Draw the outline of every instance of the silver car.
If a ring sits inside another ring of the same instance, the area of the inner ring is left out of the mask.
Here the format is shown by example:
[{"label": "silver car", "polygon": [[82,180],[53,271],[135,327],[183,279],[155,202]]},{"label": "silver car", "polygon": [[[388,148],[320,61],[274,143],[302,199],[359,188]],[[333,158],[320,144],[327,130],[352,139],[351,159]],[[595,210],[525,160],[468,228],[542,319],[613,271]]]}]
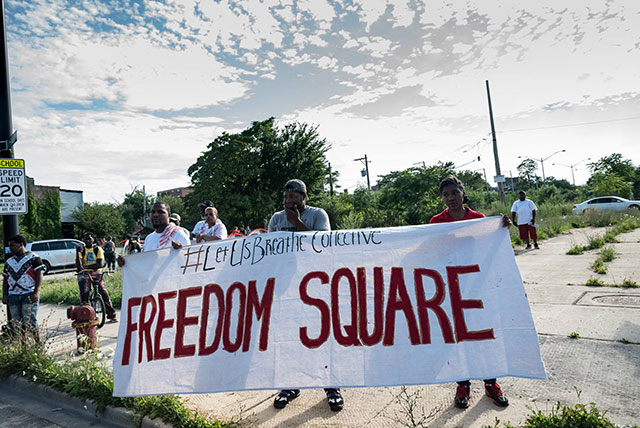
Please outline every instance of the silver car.
[{"label": "silver car", "polygon": [[77,247],[84,245],[81,241],[73,239],[54,239],[52,240],[44,240],[27,243],[26,250],[36,253],[41,259],[44,265],[44,274],[48,273],[52,269],[59,269],[75,267],[75,262]]},{"label": "silver car", "polygon": [[573,213],[577,214],[581,214],[588,210],[607,211],[624,211],[630,209],[640,210],[640,201],[629,200],[616,196],[605,196],[593,198],[579,204],[573,206]]}]

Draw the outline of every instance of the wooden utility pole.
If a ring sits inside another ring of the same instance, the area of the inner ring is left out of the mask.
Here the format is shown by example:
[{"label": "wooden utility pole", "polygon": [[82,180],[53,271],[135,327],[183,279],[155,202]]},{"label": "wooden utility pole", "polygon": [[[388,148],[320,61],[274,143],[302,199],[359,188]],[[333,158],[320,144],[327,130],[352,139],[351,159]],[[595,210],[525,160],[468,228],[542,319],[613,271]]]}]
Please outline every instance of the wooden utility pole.
[{"label": "wooden utility pole", "polygon": [[[493,116],[489,85],[489,81],[486,79],[486,86],[490,118],[491,129],[492,133],[493,144],[494,158],[495,160],[496,178],[501,176],[501,173],[499,160],[496,135]],[[502,182],[499,177],[497,181],[499,195],[501,203],[505,204],[503,181]]]}]

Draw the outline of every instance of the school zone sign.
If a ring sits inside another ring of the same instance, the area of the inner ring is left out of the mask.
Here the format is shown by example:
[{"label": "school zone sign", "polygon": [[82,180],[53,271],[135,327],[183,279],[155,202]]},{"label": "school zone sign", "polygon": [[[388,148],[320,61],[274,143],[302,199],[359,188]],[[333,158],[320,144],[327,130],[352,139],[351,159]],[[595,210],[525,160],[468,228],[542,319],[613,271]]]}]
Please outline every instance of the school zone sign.
[{"label": "school zone sign", "polygon": [[128,256],[124,269],[122,316],[114,365],[114,396],[285,388],[381,386],[436,383],[507,376],[545,378],[535,329],[506,228],[500,227],[500,217],[461,222],[409,227],[323,232],[278,232],[177,249],[168,249]]}]

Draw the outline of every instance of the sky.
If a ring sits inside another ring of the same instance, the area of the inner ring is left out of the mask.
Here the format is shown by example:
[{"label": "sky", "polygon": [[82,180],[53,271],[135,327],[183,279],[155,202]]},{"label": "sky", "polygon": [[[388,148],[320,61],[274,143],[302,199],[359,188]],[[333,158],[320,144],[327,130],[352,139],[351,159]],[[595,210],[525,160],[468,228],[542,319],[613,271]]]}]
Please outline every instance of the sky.
[{"label": "sky", "polygon": [[383,173],[450,160],[459,168],[484,172],[491,183],[496,175],[485,81],[489,81],[502,174],[517,176],[517,166],[527,156],[543,162],[545,175],[566,179],[581,184],[589,178],[587,163],[616,152],[640,166],[640,1],[632,0],[559,1],[555,0],[451,0],[444,2],[417,0],[158,0],[6,0],[5,7],[12,96],[13,125],[19,132],[14,157],[25,159],[27,173],[39,184],[84,191],[84,201],[120,202],[131,189],[145,187],[147,193],[190,185],[187,169],[221,132],[238,132],[273,115],[281,125],[295,120],[316,125],[321,136],[332,146],[326,157],[340,176],[338,184],[349,191],[366,184],[361,157],[367,154],[372,185]]}]

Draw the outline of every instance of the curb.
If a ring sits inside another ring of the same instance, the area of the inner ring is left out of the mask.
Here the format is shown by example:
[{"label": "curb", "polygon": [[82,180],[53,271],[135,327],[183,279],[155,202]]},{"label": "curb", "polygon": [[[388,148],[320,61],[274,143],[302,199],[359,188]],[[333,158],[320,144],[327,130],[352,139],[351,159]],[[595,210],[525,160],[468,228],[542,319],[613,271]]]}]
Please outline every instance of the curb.
[{"label": "curb", "polygon": [[11,389],[21,394],[26,395],[51,404],[57,407],[65,407],[73,409],[73,411],[86,415],[89,420],[103,420],[115,425],[123,427],[162,428],[172,428],[173,426],[164,422],[160,418],[150,419],[146,416],[138,423],[139,418],[135,413],[130,410],[120,407],[107,406],[103,413],[96,413],[97,406],[91,399],[84,402],[77,398],[73,397],[44,385],[32,382],[22,377],[12,375],[8,377],[0,380],[0,387]]}]

